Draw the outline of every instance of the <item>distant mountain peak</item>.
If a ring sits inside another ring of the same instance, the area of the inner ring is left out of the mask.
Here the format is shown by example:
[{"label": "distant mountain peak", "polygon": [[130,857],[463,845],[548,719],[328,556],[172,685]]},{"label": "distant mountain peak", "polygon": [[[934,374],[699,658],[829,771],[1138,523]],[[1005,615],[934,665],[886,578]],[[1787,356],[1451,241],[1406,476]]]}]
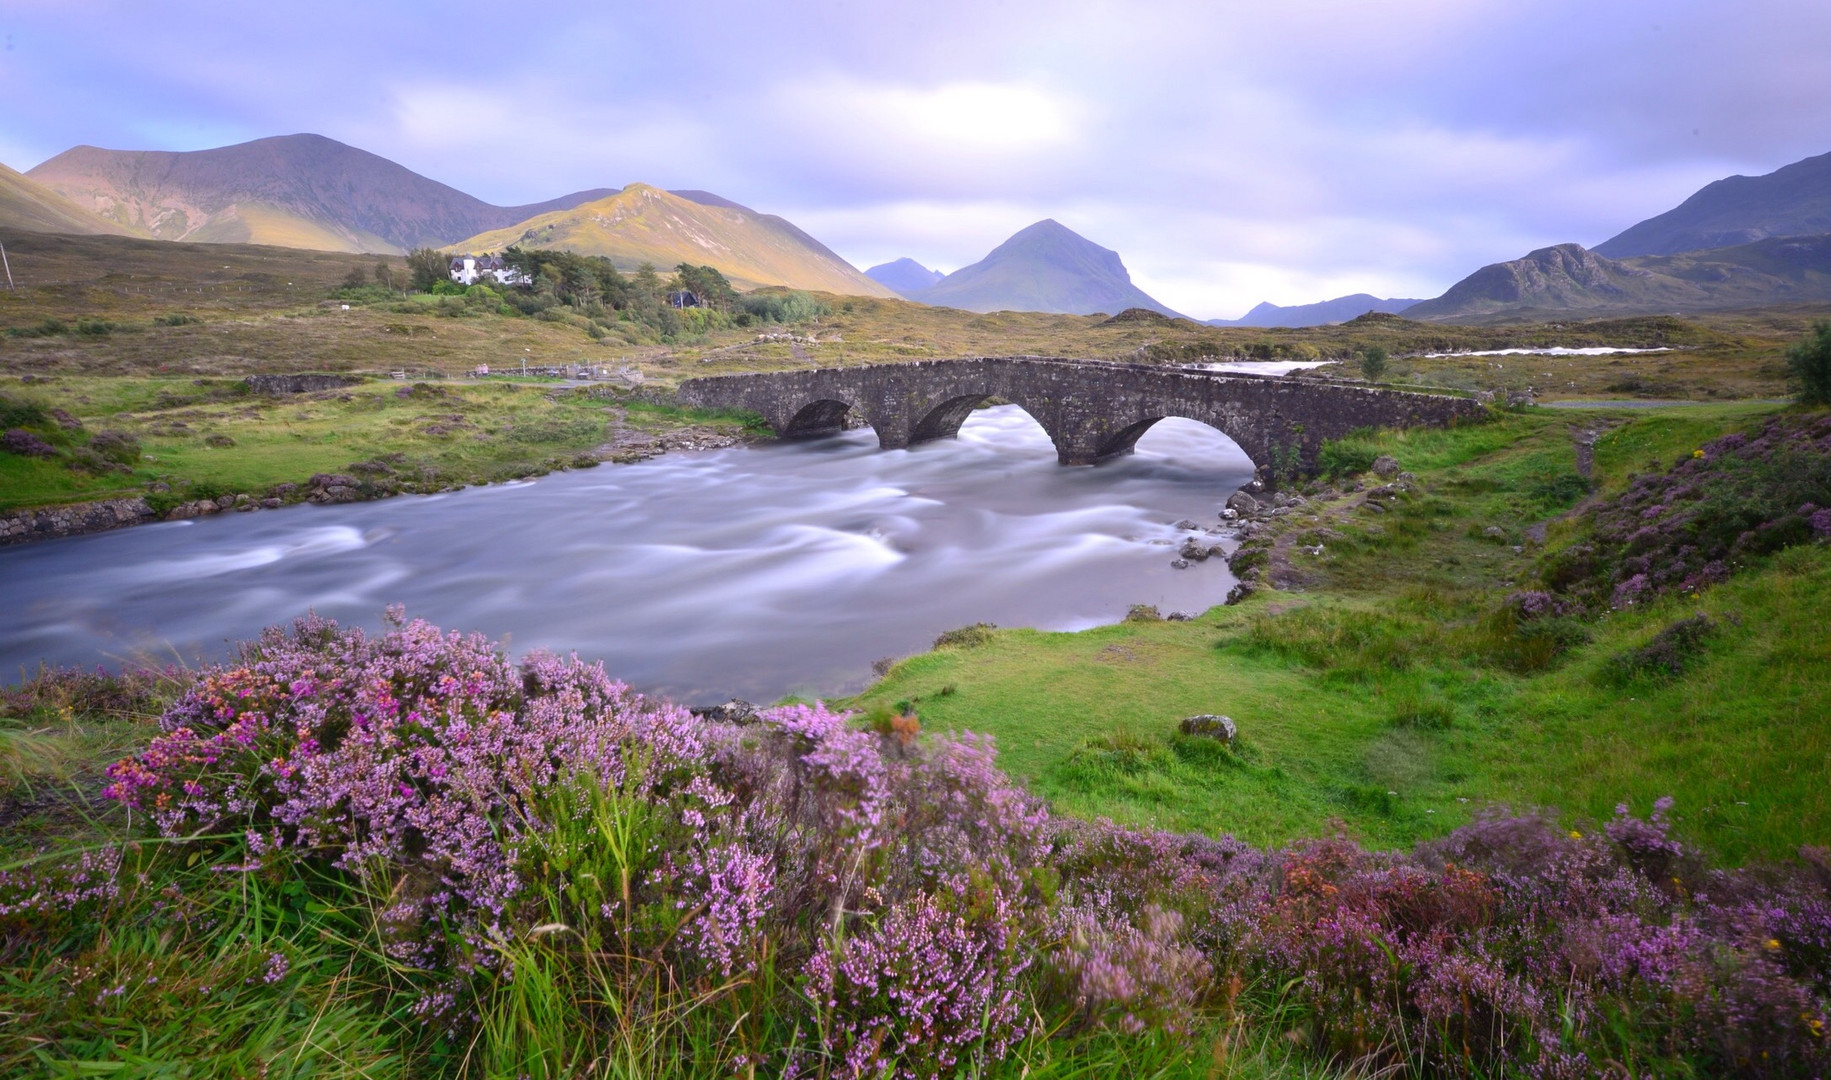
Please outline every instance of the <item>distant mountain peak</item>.
[{"label": "distant mountain peak", "polygon": [[925,303],[976,311],[1015,310],[1079,314],[1116,312],[1131,308],[1145,308],[1175,317],[1182,317],[1135,286],[1118,253],[1098,245],[1052,219],[1044,219],[1019,230],[976,263],[959,270],[911,297]]},{"label": "distant mountain peak", "polygon": [[1343,323],[1369,313],[1397,314],[1420,301],[1409,298],[1379,298],[1366,293],[1358,293],[1306,305],[1281,306],[1262,301],[1241,318],[1230,320],[1220,319],[1208,320],[1208,325],[1221,326],[1284,327],[1292,328]]},{"label": "distant mountain peak", "polygon": [[871,267],[864,272],[866,276],[903,296],[907,297],[930,287],[943,280],[944,276],[941,272],[927,268],[912,258],[903,257],[890,262]]}]

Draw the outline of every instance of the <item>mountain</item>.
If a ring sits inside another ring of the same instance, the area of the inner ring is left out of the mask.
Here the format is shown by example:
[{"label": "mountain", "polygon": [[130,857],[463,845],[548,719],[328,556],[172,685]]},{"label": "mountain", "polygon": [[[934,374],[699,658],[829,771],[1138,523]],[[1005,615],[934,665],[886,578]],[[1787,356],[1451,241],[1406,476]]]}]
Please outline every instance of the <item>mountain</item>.
[{"label": "mountain", "polygon": [[1759,177],[1732,176],[1709,184],[1670,211],[1637,224],[1594,248],[1597,253],[1612,258],[1646,255],[1662,255],[1734,246],[1773,237],[1831,234],[1831,153],[1801,160]]},{"label": "mountain", "polygon": [[1241,318],[1232,320],[1220,319],[1207,320],[1207,325],[1220,326],[1281,327],[1294,328],[1343,323],[1371,311],[1396,314],[1421,301],[1401,298],[1382,299],[1363,292],[1325,301],[1304,305],[1280,306],[1261,302]]},{"label": "mountain", "polygon": [[1114,313],[1138,306],[1176,317],[1181,317],[1134,286],[1118,254],[1093,243],[1048,218],[1018,232],[978,262],[949,274],[939,282],[908,297],[926,304],[983,312],[1006,310],[1083,314]]},{"label": "mountain", "polygon": [[1572,243],[1536,250],[1521,259],[1485,266],[1453,286],[1441,296],[1412,306],[1403,313],[1409,319],[1467,319],[1534,312],[1664,312],[1718,309],[1831,300],[1831,235],[1767,239],[1727,248],[1613,260]]},{"label": "mountain", "polygon": [[0,228],[37,232],[72,234],[106,234],[129,235],[129,230],[89,212],[50,189],[6,166],[0,164]]},{"label": "mountain", "polygon": [[443,246],[461,238],[601,197],[608,189],[576,193],[543,203],[516,207],[496,207],[374,154],[317,135],[300,133],[201,151],[119,151],[79,145],[29,170],[28,177],[132,233],[170,240],[264,244],[329,250],[397,253],[417,246]]},{"label": "mountain", "polygon": [[473,235],[456,246],[472,251],[497,251],[512,245],[569,250],[581,254],[606,256],[627,270],[647,261],[664,270],[683,262],[716,267],[739,288],[778,285],[852,295],[895,297],[891,290],[868,278],[809,235],[780,217],[762,214],[705,192],[669,192],[644,184],[631,184],[621,191],[575,207],[534,216],[513,225]]},{"label": "mountain", "polygon": [[906,257],[872,267],[865,271],[866,276],[900,294],[907,296],[938,283],[946,276],[938,271],[928,269],[912,259]]}]

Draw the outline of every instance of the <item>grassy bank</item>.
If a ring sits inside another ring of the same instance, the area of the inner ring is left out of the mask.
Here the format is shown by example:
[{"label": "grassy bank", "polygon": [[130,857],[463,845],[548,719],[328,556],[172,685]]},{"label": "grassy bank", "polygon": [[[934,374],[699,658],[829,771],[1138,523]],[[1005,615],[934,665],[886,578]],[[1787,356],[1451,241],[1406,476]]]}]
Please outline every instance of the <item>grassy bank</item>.
[{"label": "grassy bank", "polygon": [[[1569,542],[1575,527],[1555,522],[1581,499],[1618,492],[1635,472],[1667,467],[1718,434],[1755,425],[1768,410],[1744,406],[1588,416],[1512,415],[1477,429],[1384,435],[1368,443],[1417,475],[1416,489],[1384,515],[1363,510],[1358,493],[1318,499],[1286,520],[1288,582],[1189,622],[1130,622],[1073,635],[1004,630],[975,645],[947,647],[903,661],[856,702],[864,710],[913,706],[926,728],[989,733],[999,741],[1002,763],[1067,812],[1274,843],[1325,833],[1338,822],[1369,844],[1398,847],[1447,832],[1493,806],[1553,807],[1575,823],[1606,819],[1619,801],[1643,809],[1671,794],[1680,832],[1727,861],[1780,856],[1831,837],[1831,639],[1821,629],[1831,592],[1831,549],[1801,546],[1761,560],[1722,586],[1555,628],[1560,640],[1523,641],[1503,610],[1507,595],[1528,585],[1547,550]],[[1696,662],[1678,678],[1617,679],[1615,661],[1676,621],[1703,612],[1716,628]],[[1179,717],[1201,713],[1229,714],[1242,730],[1237,750],[1176,733]],[[1576,438],[1598,428],[1591,481],[1576,476]],[[1553,522],[1542,543],[1530,525]]]},{"label": "grassy bank", "polygon": [[[492,380],[372,380],[333,390],[293,395],[256,395],[239,379],[158,377],[52,376],[0,380],[0,393],[13,410],[36,409],[37,421],[25,424],[56,452],[39,456],[0,452],[0,509],[146,494],[172,501],[241,492],[260,497],[281,484],[303,485],[314,474],[358,473],[393,490],[423,491],[513,478],[652,452],[672,443],[729,441],[746,435],[745,419],[660,405],[607,389],[591,392]],[[105,432],[129,437],[135,449],[121,460],[107,461],[80,452]]]}]

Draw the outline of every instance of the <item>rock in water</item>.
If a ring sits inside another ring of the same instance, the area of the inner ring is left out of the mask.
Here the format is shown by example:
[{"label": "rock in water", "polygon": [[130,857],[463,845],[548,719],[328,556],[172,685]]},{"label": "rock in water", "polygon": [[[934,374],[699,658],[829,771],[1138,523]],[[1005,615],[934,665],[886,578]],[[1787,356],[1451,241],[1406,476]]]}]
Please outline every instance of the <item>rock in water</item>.
[{"label": "rock in water", "polygon": [[1237,737],[1237,728],[1235,722],[1227,716],[1212,714],[1199,714],[1184,718],[1180,725],[1180,732],[1185,735],[1210,738],[1231,745]]},{"label": "rock in water", "polygon": [[1242,490],[1234,493],[1227,501],[1226,508],[1234,510],[1239,516],[1251,516],[1257,513],[1260,507],[1259,500]]}]

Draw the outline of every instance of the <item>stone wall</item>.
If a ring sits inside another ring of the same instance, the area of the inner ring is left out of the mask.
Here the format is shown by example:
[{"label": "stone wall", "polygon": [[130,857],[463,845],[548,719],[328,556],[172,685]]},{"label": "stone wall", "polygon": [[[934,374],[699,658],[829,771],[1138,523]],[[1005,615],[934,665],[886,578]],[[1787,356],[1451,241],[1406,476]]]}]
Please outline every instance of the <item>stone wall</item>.
[{"label": "stone wall", "polygon": [[21,510],[0,514],[0,545],[95,532],[154,520],[153,512],[144,499],[137,497]]},{"label": "stone wall", "polygon": [[1022,406],[1049,434],[1063,464],[1088,464],[1131,451],[1138,438],[1160,419],[1175,415],[1210,424],[1234,440],[1266,476],[1313,469],[1321,444],[1360,428],[1438,426],[1484,419],[1487,409],[1471,399],[1380,388],[1156,366],[1030,357],[1002,357],[933,361],[694,379],[681,383],[679,400],[697,407],[749,409],[765,418],[779,435],[794,438],[837,433],[849,409],[858,411],[873,427],[885,449],[953,436],[976,404],[995,396]]}]

